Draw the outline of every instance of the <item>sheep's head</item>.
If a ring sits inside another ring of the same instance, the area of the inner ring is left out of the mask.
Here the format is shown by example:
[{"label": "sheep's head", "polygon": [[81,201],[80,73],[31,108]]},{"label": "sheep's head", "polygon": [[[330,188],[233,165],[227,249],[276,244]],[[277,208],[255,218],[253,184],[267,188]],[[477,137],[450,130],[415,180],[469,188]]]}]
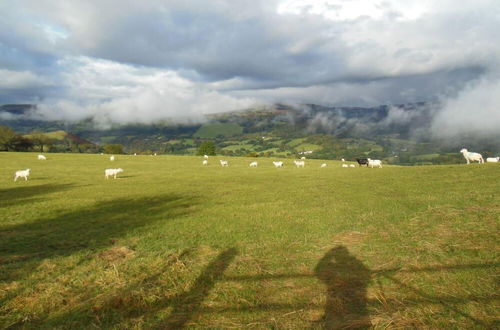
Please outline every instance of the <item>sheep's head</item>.
[{"label": "sheep's head", "polygon": [[468,150],[464,148],[461,150],[460,151],[461,153],[465,153],[469,151]]}]

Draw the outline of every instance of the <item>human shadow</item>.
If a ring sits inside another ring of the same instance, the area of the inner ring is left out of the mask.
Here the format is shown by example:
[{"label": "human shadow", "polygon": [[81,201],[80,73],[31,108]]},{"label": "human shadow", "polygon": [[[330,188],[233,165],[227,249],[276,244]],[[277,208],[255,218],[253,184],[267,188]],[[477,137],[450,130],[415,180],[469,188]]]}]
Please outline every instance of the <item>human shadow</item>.
[{"label": "human shadow", "polygon": [[[141,291],[159,285],[159,281],[168,272],[170,267],[177,262],[181,262],[185,259],[192,257],[195,252],[195,249],[186,249],[165,264],[163,270],[139,280],[120,290],[118,294],[112,295],[102,304],[98,311],[88,303],[55,318],[48,320],[50,325],[56,327],[70,319],[78,319],[80,323],[85,323],[96,318],[104,322],[98,325],[107,328],[113,328],[125,319],[138,318],[152,321],[147,326],[148,328],[163,329],[180,329],[185,327],[188,323],[199,315],[205,312],[202,306],[203,302],[218,282],[223,280],[224,273],[238,253],[235,248],[230,248],[223,251],[204,268],[189,289],[174,295],[160,299],[152,304],[145,304],[126,298],[133,296],[133,292]],[[159,312],[168,308],[172,309],[168,316],[160,320],[156,318]],[[123,304],[122,300],[128,302]]]},{"label": "human shadow", "polygon": [[221,253],[212,261],[205,268],[200,276],[196,280],[190,290],[180,294],[172,299],[173,310],[167,319],[158,323],[154,328],[163,329],[179,329],[185,327],[186,323],[194,317],[198,315],[203,301],[208,295],[217,282],[223,278],[223,274],[237,254],[236,248],[229,248]]},{"label": "human shadow", "polygon": [[367,287],[370,281],[371,275],[370,269],[363,265],[363,263],[349,253],[348,249],[343,246],[337,246],[326,253],[318,262],[314,270],[315,275],[327,286],[327,294],[323,320],[323,328],[330,329],[346,328],[353,329],[367,329],[370,325],[367,308]]},{"label": "human shadow", "polygon": [[27,223],[13,225],[0,228],[0,279],[5,281],[18,279],[29,274],[44,259],[60,256],[67,256],[82,250],[98,250],[109,245],[114,245],[113,241],[129,232],[159,221],[168,221],[191,212],[190,206],[197,202],[194,197],[179,195],[161,195],[157,196],[136,198],[123,198],[98,202],[91,208],[83,208]]},{"label": "human shadow", "polygon": [[32,202],[43,199],[40,196],[57,192],[68,190],[77,187],[77,185],[71,184],[41,184],[43,185],[13,187],[13,188],[0,189],[0,207],[7,207],[16,204],[21,204],[27,202]]}]

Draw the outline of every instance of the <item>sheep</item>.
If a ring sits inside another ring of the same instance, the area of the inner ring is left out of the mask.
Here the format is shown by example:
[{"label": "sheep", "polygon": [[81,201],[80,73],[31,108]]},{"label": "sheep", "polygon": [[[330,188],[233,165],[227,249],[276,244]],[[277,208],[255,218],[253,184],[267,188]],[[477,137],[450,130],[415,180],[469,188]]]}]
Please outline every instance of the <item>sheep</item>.
[{"label": "sheep", "polygon": [[220,160],[220,163],[222,167],[228,167],[229,165],[227,161],[225,160]]},{"label": "sheep", "polygon": [[304,156],[299,159],[304,160],[307,158],[305,157]]},{"label": "sheep", "polygon": [[353,164],[349,164],[349,167],[355,168],[356,166]]},{"label": "sheep", "polygon": [[500,162],[500,157],[489,157],[485,160],[487,161],[485,162],[494,163]]},{"label": "sheep", "polygon": [[204,158],[207,159],[209,158],[208,155],[204,155]]},{"label": "sheep", "polygon": [[366,165],[368,168],[368,159],[366,158],[356,158],[357,163],[358,161],[359,166]]},{"label": "sheep", "polygon": [[46,160],[46,157],[45,156],[40,154],[39,156],[38,154],[38,160]]},{"label": "sheep", "polygon": [[24,170],[20,170],[15,172],[15,176],[14,181],[18,181],[16,180],[20,177],[24,177],[26,182],[28,179],[29,174],[30,176],[30,169],[26,169]]},{"label": "sheep", "polygon": [[134,153],[134,156],[137,156],[137,153]]},{"label": "sheep", "polygon": [[110,157],[110,161],[114,161],[115,160],[115,156],[113,155],[111,156]]},{"label": "sheep", "polygon": [[327,166],[327,164],[325,163],[323,163],[319,166],[322,168],[328,167]]},{"label": "sheep", "polygon": [[283,167],[283,162],[281,161],[273,161],[273,163],[276,168],[280,168]]},{"label": "sheep", "polygon": [[373,160],[369,158],[367,159],[368,161],[368,166],[372,168],[375,166],[381,168],[382,168],[382,164],[381,160]]},{"label": "sheep", "polygon": [[208,165],[208,160],[203,160],[202,165]]},{"label": "sheep", "polygon": [[108,179],[110,175],[111,176],[113,176],[115,180],[117,175],[117,174],[123,172],[123,169],[119,168],[115,169],[105,169],[105,178]]},{"label": "sheep", "polygon": [[480,163],[484,163],[484,160],[481,154],[472,152],[468,152],[468,150],[464,148],[460,151],[462,153],[467,162],[467,164],[470,164],[470,162],[478,161]]},{"label": "sheep", "polygon": [[340,165],[344,168],[346,168],[350,166],[347,164],[344,164]]},{"label": "sheep", "polygon": [[258,162],[256,161],[252,162],[248,165],[251,167],[257,167],[258,166]]},{"label": "sheep", "polygon": [[295,163],[296,167],[305,167],[305,163],[302,159],[301,161],[294,160],[294,165]]},{"label": "sheep", "polygon": [[345,159],[343,158],[340,160],[343,162],[345,162]]}]

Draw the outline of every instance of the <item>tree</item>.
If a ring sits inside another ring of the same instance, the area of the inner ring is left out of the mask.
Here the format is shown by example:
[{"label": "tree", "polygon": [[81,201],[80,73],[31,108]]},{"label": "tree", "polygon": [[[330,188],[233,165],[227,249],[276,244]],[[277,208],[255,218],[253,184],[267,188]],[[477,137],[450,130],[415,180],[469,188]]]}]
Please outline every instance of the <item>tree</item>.
[{"label": "tree", "polygon": [[198,150],[197,155],[215,155],[215,144],[211,141],[205,141],[203,142],[202,142]]},{"label": "tree", "polygon": [[0,150],[9,150],[14,149],[14,146],[15,142],[19,137],[12,129],[6,126],[0,126]]},{"label": "tree", "polygon": [[37,131],[35,131],[30,134],[30,138],[33,144],[39,147],[39,151],[41,152],[48,151],[43,147],[48,147],[49,149],[52,144],[53,144],[53,140],[45,134]]},{"label": "tree", "polygon": [[119,144],[108,144],[104,146],[104,153],[109,154],[122,154],[124,153],[123,149],[123,145]]}]

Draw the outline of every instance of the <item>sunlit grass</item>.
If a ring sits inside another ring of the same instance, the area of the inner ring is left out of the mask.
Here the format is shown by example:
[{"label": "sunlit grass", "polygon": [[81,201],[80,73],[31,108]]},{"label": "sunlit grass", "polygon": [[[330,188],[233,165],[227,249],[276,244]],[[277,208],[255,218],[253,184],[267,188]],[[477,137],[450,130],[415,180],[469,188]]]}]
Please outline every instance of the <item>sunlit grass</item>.
[{"label": "sunlit grass", "polygon": [[[327,161],[328,168],[319,168],[321,161],[307,161],[306,168],[295,169],[288,160],[284,169],[272,167],[272,159],[258,158],[259,168],[249,168],[250,158],[210,157],[209,166],[202,166],[200,157],[164,156],[118,156],[114,163],[106,155],[47,154],[48,161],[38,161],[33,153],[0,153],[0,326],[33,328],[180,328],[311,328],[366,327],[489,328],[498,326],[498,238],[500,201],[499,164],[413,167],[341,168],[339,162]],[[31,167],[30,181],[13,182],[14,171]],[[104,169],[117,167],[125,169],[116,180],[104,180]],[[230,167],[220,168],[218,159],[228,159]]]}]

